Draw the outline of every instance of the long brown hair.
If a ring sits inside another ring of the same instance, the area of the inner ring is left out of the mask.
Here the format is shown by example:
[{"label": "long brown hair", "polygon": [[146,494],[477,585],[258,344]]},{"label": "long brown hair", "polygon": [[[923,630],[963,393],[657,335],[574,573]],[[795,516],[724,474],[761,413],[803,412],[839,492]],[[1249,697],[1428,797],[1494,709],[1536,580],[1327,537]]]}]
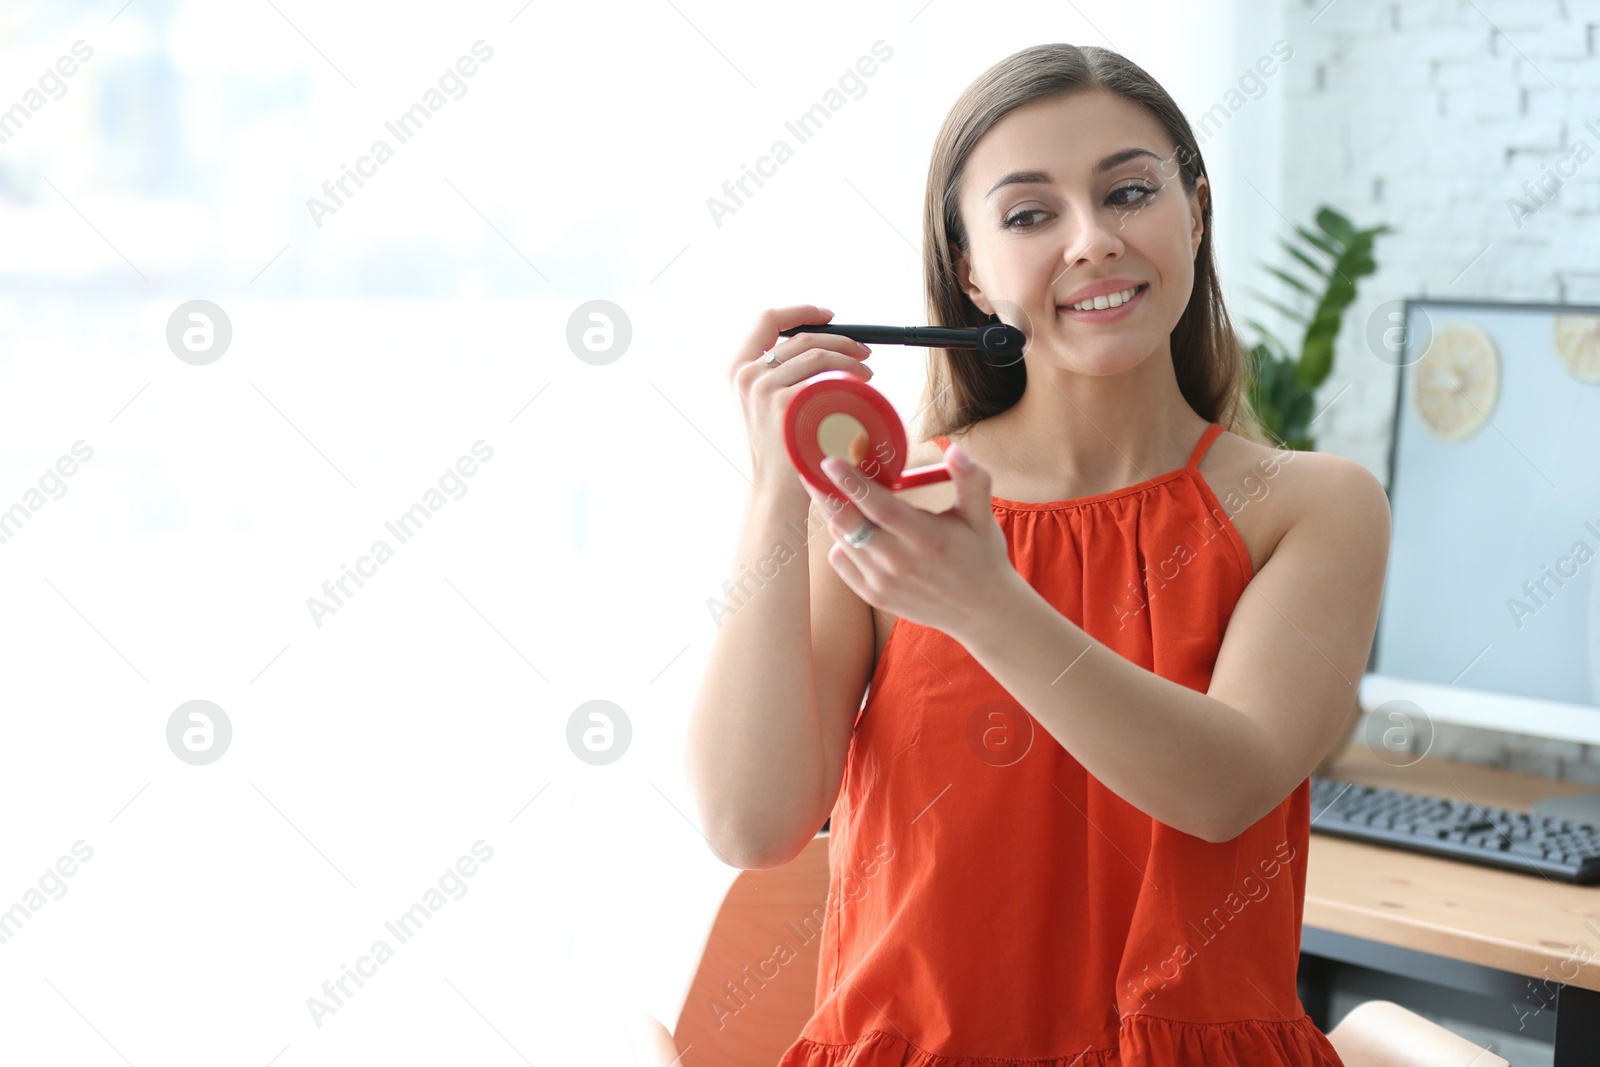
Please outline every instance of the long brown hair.
[{"label": "long brown hair", "polygon": [[[959,213],[958,194],[968,158],[981,137],[1005,115],[1024,104],[1092,89],[1107,90],[1143,105],[1159,120],[1174,143],[1183,187],[1191,195],[1205,167],[1190,125],[1168,93],[1141,68],[1118,53],[1099,47],[1052,43],[1025,48],[992,66],[963,92],[947,116],[933,148],[926,189],[924,219],[924,275],[929,323],[940,326],[969,327],[999,320],[982,312],[960,287],[952,246],[970,256],[970,243]],[[1210,197],[1202,207],[1203,233],[1195,262],[1194,283],[1188,304],[1170,336],[1172,360],[1181,394],[1198,415],[1259,443],[1269,443],[1250,402],[1246,387],[1247,353],[1233,329],[1224,306],[1213,255]],[[933,348],[928,353],[928,375],[921,401],[920,439],[951,433],[1008,409],[1021,398],[1027,378],[1024,360],[1000,368],[974,358],[972,352]]]}]

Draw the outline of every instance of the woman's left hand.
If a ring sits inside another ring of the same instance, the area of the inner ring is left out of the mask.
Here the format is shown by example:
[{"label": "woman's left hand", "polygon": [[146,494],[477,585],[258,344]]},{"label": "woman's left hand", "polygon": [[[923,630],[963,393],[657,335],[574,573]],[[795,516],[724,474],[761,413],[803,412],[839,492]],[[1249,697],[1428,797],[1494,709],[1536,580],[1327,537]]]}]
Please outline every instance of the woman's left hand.
[{"label": "woman's left hand", "polygon": [[[822,469],[850,499],[841,503],[805,486],[824,514],[831,516],[828,527],[836,542],[827,558],[841,578],[866,602],[917,624],[931,627],[958,638],[972,627],[984,628],[1020,576],[1010,561],[1006,539],[991,507],[991,477],[959,444],[951,443],[943,456],[958,494],[954,506],[936,515],[896,499],[895,493],[839,459],[824,459]],[[843,540],[845,534],[860,527],[865,519],[879,527],[866,545],[855,549]]]}]

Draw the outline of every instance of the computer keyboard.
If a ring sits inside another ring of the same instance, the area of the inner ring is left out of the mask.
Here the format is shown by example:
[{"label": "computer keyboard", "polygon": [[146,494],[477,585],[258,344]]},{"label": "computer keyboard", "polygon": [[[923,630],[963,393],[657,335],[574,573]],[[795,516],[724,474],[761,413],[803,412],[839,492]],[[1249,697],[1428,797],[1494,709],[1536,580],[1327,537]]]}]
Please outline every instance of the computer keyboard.
[{"label": "computer keyboard", "polygon": [[1600,883],[1600,828],[1574,821],[1542,818],[1519,812],[1476,805],[1463,798],[1453,799],[1354,784],[1315,775],[1311,777],[1311,831],[1532,874],[1542,874],[1551,879],[1580,884]]}]

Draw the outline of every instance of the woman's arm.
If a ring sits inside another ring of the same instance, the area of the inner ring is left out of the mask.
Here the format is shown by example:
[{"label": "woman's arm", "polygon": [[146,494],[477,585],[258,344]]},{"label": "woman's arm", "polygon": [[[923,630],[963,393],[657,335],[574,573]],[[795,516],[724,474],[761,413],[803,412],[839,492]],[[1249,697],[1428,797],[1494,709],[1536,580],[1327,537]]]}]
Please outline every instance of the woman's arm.
[{"label": "woman's arm", "polygon": [[[732,607],[717,619],[717,630],[689,720],[685,765],[708,843],[723,862],[745,870],[764,866],[769,841],[793,839],[795,824],[816,812],[826,766],[813,666],[807,545],[801,542],[809,522],[805,495],[797,487],[780,490],[756,488],[748,496],[729,586]],[[817,815],[812,835],[825,816]]]},{"label": "woman's arm", "polygon": [[1317,454],[1294,518],[1270,558],[1242,593],[1228,624],[1207,692],[1202,693],[1148,671],[1099,642],[1054,609],[1019,574],[955,636],[1028,712],[1095,777],[1136,807],[1164,823],[1208,841],[1231,840],[1275,807],[1312,771],[1346,722],[1370,653],[1387,563],[1391,518],[1384,488],[1363,466],[1340,457]]}]

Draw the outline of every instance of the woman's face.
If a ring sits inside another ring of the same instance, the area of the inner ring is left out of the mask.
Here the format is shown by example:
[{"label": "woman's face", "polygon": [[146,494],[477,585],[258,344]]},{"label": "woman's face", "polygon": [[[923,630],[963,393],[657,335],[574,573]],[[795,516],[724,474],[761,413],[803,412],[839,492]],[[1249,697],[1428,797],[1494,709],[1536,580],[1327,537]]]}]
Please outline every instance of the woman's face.
[{"label": "woman's face", "polygon": [[[963,288],[981,309],[1023,329],[1030,337],[1026,360],[1036,367],[1042,361],[1080,373],[1110,376],[1137,365],[1154,352],[1167,353],[1170,334],[1188,303],[1193,286],[1195,257],[1202,239],[1202,206],[1209,191],[1202,176],[1192,197],[1182,187],[1174,145],[1157,119],[1139,104],[1107,91],[1090,90],[1026,105],[1007,114],[981,138],[970,155],[959,201],[972,253],[958,265]],[[1109,307],[1117,296],[1102,297],[1100,310],[1079,310],[1069,307],[1095,295],[1136,290],[1120,307]]]}]

